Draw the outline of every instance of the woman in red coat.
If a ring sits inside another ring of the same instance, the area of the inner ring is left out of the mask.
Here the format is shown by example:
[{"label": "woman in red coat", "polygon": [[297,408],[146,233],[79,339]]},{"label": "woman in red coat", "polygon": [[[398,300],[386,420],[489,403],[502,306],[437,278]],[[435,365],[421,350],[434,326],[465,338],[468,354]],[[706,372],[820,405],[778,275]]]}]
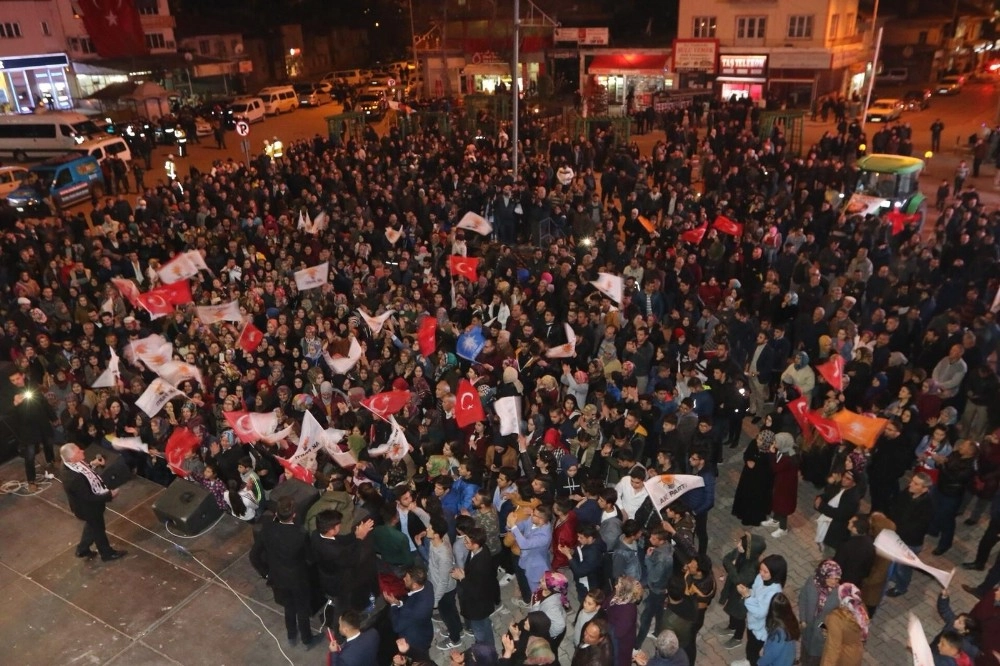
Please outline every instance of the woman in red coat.
[{"label": "woman in red coat", "polygon": [[770,449],[769,460],[773,476],[772,517],[760,525],[777,528],[770,535],[777,539],[787,533],[787,517],[796,511],[797,504],[799,459],[795,450],[794,437],[788,433],[777,433]]},{"label": "woman in red coat", "polygon": [[556,570],[569,567],[569,558],[562,552],[561,547],[567,547],[572,550],[577,547],[577,517],[573,509],[575,503],[567,498],[560,498],[555,501],[553,509],[556,521],[554,525],[551,542],[552,554],[552,562],[551,569]]}]

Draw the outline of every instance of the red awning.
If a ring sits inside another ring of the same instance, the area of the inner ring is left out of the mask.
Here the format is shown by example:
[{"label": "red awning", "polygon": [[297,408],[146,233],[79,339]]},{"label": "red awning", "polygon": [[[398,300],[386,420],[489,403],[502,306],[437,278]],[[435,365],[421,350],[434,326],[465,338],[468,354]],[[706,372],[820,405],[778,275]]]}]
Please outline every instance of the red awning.
[{"label": "red awning", "polygon": [[618,54],[614,55],[598,55],[589,64],[588,73],[598,75],[638,75],[655,76],[664,75],[667,71],[670,58],[668,54],[655,55],[645,54]]}]

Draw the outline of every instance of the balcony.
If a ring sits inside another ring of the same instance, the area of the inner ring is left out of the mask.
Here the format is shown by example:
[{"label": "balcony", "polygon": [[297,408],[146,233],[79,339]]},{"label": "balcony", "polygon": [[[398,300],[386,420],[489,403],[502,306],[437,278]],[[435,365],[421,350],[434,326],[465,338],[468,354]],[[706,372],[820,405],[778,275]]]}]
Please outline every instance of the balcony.
[{"label": "balcony", "polygon": [[176,27],[176,22],[174,16],[167,14],[153,15],[141,14],[140,19],[144,32],[167,29],[171,29]]}]

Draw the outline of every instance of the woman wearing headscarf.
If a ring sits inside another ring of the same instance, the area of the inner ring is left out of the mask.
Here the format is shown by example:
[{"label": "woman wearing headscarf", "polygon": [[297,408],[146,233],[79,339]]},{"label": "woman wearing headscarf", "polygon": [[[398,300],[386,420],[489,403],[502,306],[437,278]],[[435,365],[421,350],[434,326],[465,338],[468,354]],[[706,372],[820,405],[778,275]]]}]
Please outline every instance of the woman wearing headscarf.
[{"label": "woman wearing headscarf", "polygon": [[531,599],[530,610],[544,612],[551,622],[548,639],[553,653],[558,653],[559,646],[566,632],[567,611],[569,604],[567,593],[568,589],[568,579],[562,574],[555,571],[547,571],[542,575],[539,585]]},{"label": "woman wearing headscarf", "polygon": [[787,564],[784,557],[775,554],[766,557],[760,562],[758,572],[751,586],[740,584],[736,586],[736,591],[743,599],[743,603],[746,609],[746,618],[748,631],[746,647],[746,656],[752,666],[756,666],[760,658],[760,653],[768,637],[766,622],[771,602],[775,595],[781,593],[787,577]]},{"label": "woman wearing headscarf", "polygon": [[613,595],[604,601],[604,607],[610,627],[614,646],[615,666],[630,666],[632,659],[632,653],[635,646],[636,630],[638,615],[638,602],[642,599],[643,589],[638,580],[628,576],[622,576],[616,581]]},{"label": "woman wearing headscarf", "polygon": [[799,593],[798,604],[800,626],[802,630],[801,645],[801,666],[818,666],[823,653],[826,637],[822,628],[827,616],[840,606],[837,591],[842,575],[841,567],[833,559],[822,561],[817,567],[814,576],[803,585]]},{"label": "woman wearing headscarf", "polygon": [[772,499],[772,474],[768,458],[769,452],[774,442],[775,433],[768,429],[761,429],[756,438],[749,442],[743,456],[744,464],[734,496],[732,514],[741,520],[744,526],[758,526],[770,514]]},{"label": "woman wearing headscarf", "polygon": [[767,547],[763,537],[746,532],[738,540],[735,548],[724,556],[722,562],[726,574],[724,583],[720,593],[720,600],[729,619],[716,627],[716,633],[721,636],[730,635],[729,639],[722,645],[727,649],[733,649],[741,643],[746,626],[747,611],[742,597],[737,590],[738,586],[751,586],[759,571],[759,559]]},{"label": "woman wearing headscarf", "polygon": [[825,623],[827,635],[820,666],[857,666],[862,663],[864,652],[864,645],[868,637],[870,620],[861,597],[860,591],[854,584],[844,583],[837,588],[837,596],[839,600],[839,606],[827,616]]},{"label": "woman wearing headscarf", "polygon": [[498,662],[498,666],[541,666],[557,663],[557,658],[549,644],[550,621],[544,612],[537,611],[531,611],[524,620],[511,623],[508,630],[501,638],[502,648],[501,656]]},{"label": "woman wearing headscarf", "polygon": [[776,529],[770,534],[774,538],[779,538],[788,532],[787,519],[797,508],[799,461],[795,449],[794,437],[789,433],[782,432],[775,435],[774,440],[768,452],[768,458],[772,476],[772,498],[771,505],[772,517],[762,522],[761,526]]}]

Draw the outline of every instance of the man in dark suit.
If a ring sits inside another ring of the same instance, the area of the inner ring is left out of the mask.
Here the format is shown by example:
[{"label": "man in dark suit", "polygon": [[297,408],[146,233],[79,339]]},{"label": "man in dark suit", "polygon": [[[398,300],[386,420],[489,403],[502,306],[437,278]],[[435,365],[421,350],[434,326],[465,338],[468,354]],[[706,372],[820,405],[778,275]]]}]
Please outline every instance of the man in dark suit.
[{"label": "man in dark suit", "polygon": [[[85,460],[84,451],[75,444],[69,443],[62,446],[60,453],[64,464],[62,472],[63,487],[74,515],[86,523],[76,550],[76,556],[90,558],[99,553],[103,562],[119,559],[125,555],[126,551],[112,549],[106,534],[104,514],[107,503],[117,496],[118,490],[109,490],[98,475]],[[99,552],[91,551],[90,546],[96,543]]]},{"label": "man in dark suit", "polygon": [[366,544],[366,539],[374,526],[374,520],[368,519],[356,526],[353,533],[342,534],[343,516],[338,510],[325,510],[316,515],[316,529],[310,536],[311,557],[317,569],[320,588],[331,602],[332,614],[326,616],[326,627],[337,628],[339,616],[349,609],[361,610],[368,601],[363,592],[368,587],[361,585],[359,574],[363,557],[375,557],[370,541]]},{"label": "man in dark suit", "polygon": [[504,185],[501,192],[494,200],[494,220],[499,240],[504,244],[513,244],[516,240],[516,214],[515,209],[518,203],[510,185]]},{"label": "man in dark suit", "polygon": [[426,571],[422,568],[414,566],[407,569],[402,579],[407,590],[407,596],[402,599],[397,599],[387,592],[382,595],[390,606],[390,617],[393,629],[398,637],[406,639],[410,647],[407,654],[414,659],[426,659],[433,640],[432,614],[434,607],[434,594],[432,585],[426,578]]},{"label": "man in dark suit", "polygon": [[328,666],[373,666],[377,661],[380,638],[374,627],[361,632],[362,617],[358,611],[348,610],[341,615],[339,621],[339,633],[345,637],[343,642],[338,642],[334,638],[329,645],[329,651]]},{"label": "man in dark suit", "polygon": [[456,568],[452,573],[452,577],[459,581],[458,592],[461,612],[474,636],[475,642],[495,646],[493,627],[490,617],[499,601],[500,594],[496,571],[489,553],[486,549],[486,536],[483,529],[476,527],[467,531],[463,537],[469,553],[464,569]]},{"label": "man in dark suit", "polygon": [[275,601],[283,605],[288,642],[292,645],[297,644],[300,634],[303,645],[309,648],[319,642],[314,640],[310,624],[310,574],[307,561],[308,547],[307,535],[295,522],[296,510],[294,500],[290,497],[282,497],[277,504],[277,512],[274,520],[265,520],[260,531],[256,536],[250,555],[251,563],[261,576],[266,577],[274,593]]},{"label": "man in dark suit", "polygon": [[756,338],[756,346],[753,351],[747,366],[747,373],[750,385],[750,407],[749,411],[753,416],[753,423],[759,423],[763,418],[766,404],[770,399],[770,388],[774,378],[776,364],[775,357],[775,349],[771,346],[768,334],[764,331],[758,331]]}]

